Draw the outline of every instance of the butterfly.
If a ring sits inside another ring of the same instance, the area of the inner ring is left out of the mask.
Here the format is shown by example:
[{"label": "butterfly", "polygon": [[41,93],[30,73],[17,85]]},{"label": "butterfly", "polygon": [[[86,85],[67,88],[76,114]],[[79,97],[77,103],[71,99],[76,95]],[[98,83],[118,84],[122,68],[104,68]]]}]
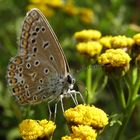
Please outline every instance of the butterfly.
[{"label": "butterfly", "polygon": [[70,73],[70,69],[66,58],[59,42],[55,34],[48,21],[40,10],[35,8],[28,12],[23,23],[21,35],[20,40],[20,47],[18,53],[18,55],[11,59],[8,65],[7,78],[8,84],[11,88],[12,94],[16,99],[19,104],[36,104],[48,100],[52,100],[60,98],[61,99],[66,95],[70,95],[73,99],[75,101],[72,95],[80,92],[76,92],[73,88],[75,80]]}]

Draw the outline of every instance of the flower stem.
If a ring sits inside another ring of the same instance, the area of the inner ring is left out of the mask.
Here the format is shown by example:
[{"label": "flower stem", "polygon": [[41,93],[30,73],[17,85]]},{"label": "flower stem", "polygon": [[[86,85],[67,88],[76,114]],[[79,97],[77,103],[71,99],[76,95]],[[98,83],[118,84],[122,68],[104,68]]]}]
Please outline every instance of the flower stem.
[{"label": "flower stem", "polygon": [[87,70],[87,75],[86,84],[88,93],[87,100],[88,105],[89,104],[91,100],[92,96],[93,97],[92,93],[93,94],[91,90],[92,80],[92,69],[89,67]]}]

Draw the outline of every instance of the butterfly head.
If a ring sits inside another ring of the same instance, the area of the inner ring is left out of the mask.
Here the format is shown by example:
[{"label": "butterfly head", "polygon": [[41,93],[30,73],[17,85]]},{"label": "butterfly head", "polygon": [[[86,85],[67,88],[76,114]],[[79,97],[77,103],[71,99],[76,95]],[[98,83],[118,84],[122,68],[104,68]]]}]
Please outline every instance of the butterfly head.
[{"label": "butterfly head", "polygon": [[67,78],[67,82],[69,86],[70,89],[74,89],[73,88],[75,81],[75,80],[69,73],[66,78]]}]

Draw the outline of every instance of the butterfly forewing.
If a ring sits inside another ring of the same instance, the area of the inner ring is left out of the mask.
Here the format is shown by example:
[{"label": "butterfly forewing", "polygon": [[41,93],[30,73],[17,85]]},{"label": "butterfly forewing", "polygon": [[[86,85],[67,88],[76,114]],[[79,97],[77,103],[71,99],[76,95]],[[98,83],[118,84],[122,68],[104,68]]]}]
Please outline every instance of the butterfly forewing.
[{"label": "butterfly forewing", "polygon": [[22,29],[20,45],[19,55],[12,59],[11,60],[8,66],[8,72],[7,76],[9,85],[13,88],[12,89],[13,94],[17,99],[17,101],[21,104],[25,104],[29,103],[34,104],[40,102],[49,98],[50,97],[58,95],[61,93],[63,87],[62,83],[60,79],[64,79],[66,75],[67,75],[69,71],[69,67],[66,59],[62,49],[57,39],[55,34],[52,29],[47,20],[41,12],[37,9],[32,9],[27,15],[24,21]]}]

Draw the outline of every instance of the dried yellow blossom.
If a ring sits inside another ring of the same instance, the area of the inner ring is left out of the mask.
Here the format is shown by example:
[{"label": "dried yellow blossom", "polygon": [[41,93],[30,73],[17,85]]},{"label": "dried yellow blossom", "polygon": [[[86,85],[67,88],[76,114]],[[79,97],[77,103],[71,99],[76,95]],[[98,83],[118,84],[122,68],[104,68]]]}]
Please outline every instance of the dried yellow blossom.
[{"label": "dried yellow blossom", "polygon": [[87,30],[83,30],[75,33],[74,36],[78,41],[85,41],[94,40],[98,40],[101,36],[101,32],[97,30],[94,30],[91,29]]},{"label": "dried yellow blossom", "polygon": [[108,64],[114,67],[116,67],[127,66],[129,63],[131,59],[130,57],[124,50],[120,49],[110,49],[108,50],[99,57],[98,58],[98,63],[104,65]]},{"label": "dried yellow blossom", "polygon": [[133,37],[135,44],[140,45],[140,33],[137,34],[133,36]]},{"label": "dried yellow blossom", "polygon": [[93,23],[94,14],[92,10],[88,8],[79,8],[79,12],[78,15],[79,15],[82,22],[89,24],[89,23]]},{"label": "dried yellow blossom", "polygon": [[84,125],[80,125],[76,126],[72,126],[72,132],[73,132],[70,136],[66,136],[62,137],[62,139],[60,140],[96,140],[97,134],[95,130],[90,126]]},{"label": "dried yellow blossom", "polygon": [[111,42],[111,48],[131,48],[134,44],[134,40],[131,38],[124,36],[119,35],[117,36],[112,37]]},{"label": "dried yellow blossom", "polygon": [[95,129],[99,130],[100,129],[104,128],[108,123],[108,119],[107,115],[104,111],[100,109],[95,107],[96,106],[80,105],[79,105],[74,108],[69,108],[71,109],[66,110],[64,114],[66,118],[69,123],[75,125],[73,124],[78,125],[88,125]]},{"label": "dried yellow blossom", "polygon": [[19,131],[21,135],[24,140],[36,140],[38,138],[42,138],[44,137],[49,139],[52,135],[56,127],[52,121],[43,120],[39,121],[35,120],[28,119],[24,120],[20,123],[19,127]]},{"label": "dried yellow blossom", "polygon": [[99,41],[105,49],[110,49],[111,47],[111,42],[112,36],[106,36],[102,37]]},{"label": "dried yellow blossom", "polygon": [[99,55],[102,49],[102,46],[99,42],[95,41],[91,41],[84,43],[85,42],[81,43],[78,43],[76,47],[77,49],[80,53],[84,53],[90,56],[91,57],[93,57]]}]

